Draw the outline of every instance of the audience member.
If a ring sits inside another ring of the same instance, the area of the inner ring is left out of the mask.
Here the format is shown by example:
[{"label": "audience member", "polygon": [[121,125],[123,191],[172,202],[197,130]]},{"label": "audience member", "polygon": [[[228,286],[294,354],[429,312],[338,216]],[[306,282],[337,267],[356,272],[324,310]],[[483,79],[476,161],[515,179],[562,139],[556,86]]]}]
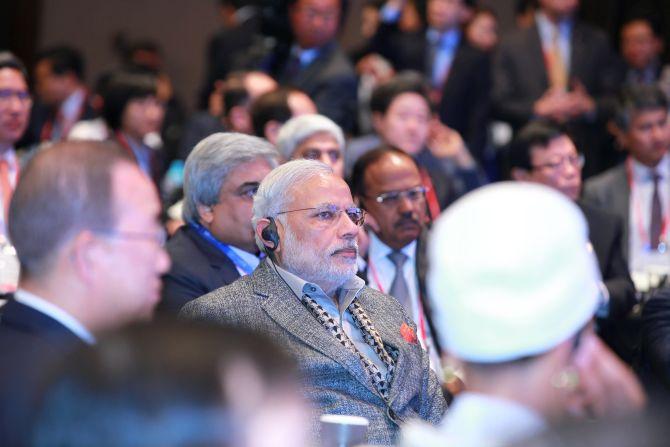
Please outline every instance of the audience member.
[{"label": "audience member", "polygon": [[621,53],[627,66],[625,81],[628,84],[651,84],[658,83],[667,96],[670,96],[670,66],[661,64],[660,59],[664,49],[663,40],[660,30],[653,20],[642,17],[634,17],[624,23],[621,28]]},{"label": "audience member", "polygon": [[113,133],[113,137],[136,162],[142,171],[158,185],[166,168],[166,158],[161,149],[162,143],[159,133],[162,125],[165,110],[164,105],[157,97],[157,77],[149,73],[123,70],[113,74],[106,88],[103,107],[103,116],[107,124]]},{"label": "audience member", "polygon": [[373,122],[377,135],[364,137],[351,142],[347,150],[347,163],[349,171],[359,156],[383,143],[399,148],[412,156],[420,167],[424,185],[428,188],[427,197],[432,218],[436,217],[439,212],[464,193],[481,185],[485,180],[479,170],[477,164],[470,154],[459,133],[432,119],[430,104],[425,86],[421,77],[413,73],[403,73],[376,88],[371,99],[371,108],[373,115]]},{"label": "audience member", "polygon": [[48,358],[73,347],[94,344],[98,335],[132,321],[149,319],[160,296],[160,276],[169,268],[169,258],[161,246],[164,234],[158,220],[160,205],[155,188],[119,148],[109,143],[64,142],[40,151],[23,171],[12,199],[9,215],[9,232],[21,265],[21,274],[18,292],[0,310],[0,345],[4,364],[12,367],[0,368],[3,386],[0,392],[0,437],[9,445],[14,445],[14,436],[24,436],[25,409],[34,391],[31,380]]},{"label": "audience member", "polygon": [[619,143],[629,154],[625,162],[586,182],[584,189],[584,201],[598,207],[604,208],[619,216],[624,223],[624,236],[622,240],[622,250],[637,286],[642,290],[650,288],[649,277],[650,273],[667,275],[670,271],[668,267],[667,228],[666,223],[670,215],[670,207],[662,205],[670,200],[670,158],[667,154],[670,143],[670,134],[667,126],[668,112],[668,100],[657,86],[635,85],[625,90],[622,94],[615,121],[611,127]]},{"label": "audience member", "polygon": [[298,159],[302,158],[320,161],[330,166],[336,175],[344,178],[344,157],[345,143],[343,131],[337,124],[325,116],[316,114],[308,114],[289,119],[280,129],[276,144],[279,152],[285,160]]},{"label": "audience member", "polygon": [[79,447],[95,445],[122,447],[259,446],[303,447],[309,445],[307,431],[308,411],[299,393],[294,362],[272,339],[234,328],[196,327],[164,322],[150,326],[136,326],[101,339],[95,350],[81,350],[65,358],[47,377],[28,445],[36,447],[62,446]]},{"label": "audience member", "polygon": [[34,71],[35,81],[35,91],[37,99],[30,121],[30,130],[24,142],[28,145],[48,141],[54,142],[66,139],[73,125],[79,121],[94,118],[96,114],[90,102],[87,90],[84,81],[84,61],[82,56],[76,49],[69,47],[55,47],[44,50],[37,55]]},{"label": "audience member", "polygon": [[509,166],[513,180],[533,182],[546,185],[557,190],[576,202],[583,213],[589,230],[589,239],[595,253],[607,291],[606,300],[597,312],[598,319],[598,332],[608,345],[628,363],[632,363],[634,350],[638,345],[639,333],[626,328],[627,318],[637,301],[635,291],[622,250],[623,224],[620,217],[605,210],[587,205],[578,200],[581,192],[581,169],[583,165],[583,158],[570,138],[560,126],[546,121],[534,121],[523,127],[511,145],[509,157]]},{"label": "audience member", "polygon": [[277,89],[261,95],[252,103],[251,110],[251,118],[254,135],[264,138],[274,145],[276,145],[279,130],[282,125],[292,117],[298,116],[304,114],[314,114],[318,112],[316,106],[310,97],[302,91],[291,87],[281,87]]},{"label": "audience member", "polygon": [[281,45],[269,51],[267,57],[259,64],[282,84],[296,87],[307,93],[317,105],[318,112],[329,117],[347,132],[353,131],[356,117],[356,90],[357,83],[353,65],[337,42],[336,37],[341,19],[341,0],[288,0],[288,11],[293,40],[290,45]]},{"label": "audience member", "polygon": [[441,353],[436,342],[431,310],[426,294],[425,279],[427,264],[425,253],[427,234],[428,212],[425,192],[418,166],[411,156],[399,149],[381,147],[367,153],[356,162],[352,176],[352,193],[356,201],[372,218],[367,220],[371,231],[365,269],[360,274],[370,287],[395,297],[416,324],[420,343],[428,353],[433,369],[441,376]]},{"label": "audience member", "polygon": [[185,171],[183,217],[186,225],[177,230],[166,246],[172,260],[172,268],[163,278],[162,299],[158,309],[175,314],[189,301],[231,283],[240,277],[251,273],[259,263],[252,224],[252,201],[260,183],[267,173],[278,164],[279,155],[272,145],[257,137],[233,133],[216,133],[199,142],[186,160]]},{"label": "audience member", "polygon": [[430,85],[430,96],[434,105],[439,105],[439,115],[442,122],[460,133],[467,143],[470,150],[479,161],[483,161],[486,142],[486,128],[489,111],[490,83],[490,63],[486,54],[472,46],[463,35],[461,28],[470,13],[466,0],[428,0],[426,10],[427,28],[411,33],[401,31],[397,25],[403,1],[392,0],[387,2],[382,11],[382,23],[377,32],[375,49],[392,63],[397,71],[411,70],[423,73]]},{"label": "audience member", "polygon": [[445,401],[434,373],[430,370],[428,358],[418,342],[415,325],[395,299],[366,287],[363,281],[356,276],[356,236],[365,216],[364,211],[354,205],[348,186],[326,165],[312,160],[293,160],[275,169],[264,179],[254,200],[254,222],[257,242],[269,255],[250,276],[187,304],[180,313],[186,318],[247,327],[270,336],[284,345],[296,356],[303,374],[304,392],[322,413],[347,414],[366,417],[370,421],[366,442],[370,444],[393,444],[400,424],[412,418],[419,418],[435,423],[445,410]]},{"label": "audience member", "polygon": [[406,432],[404,446],[504,446],[537,434],[569,415],[597,416],[622,415],[641,409],[645,401],[643,391],[632,373],[595,336],[591,321],[601,295],[600,276],[593,252],[588,249],[587,226],[582,213],[567,197],[544,186],[508,183],[489,186],[468,195],[454,205],[436,222],[428,248],[429,263],[428,286],[442,343],[463,365],[467,390],[456,397],[440,428],[414,426]]},{"label": "audience member", "polygon": [[619,63],[604,34],[575,18],[580,0],[538,0],[538,7],[533,26],[515,31],[503,38],[494,60],[492,101],[496,117],[508,122],[517,130],[534,117],[549,118],[568,125],[577,145],[584,151],[586,163],[583,171],[586,177],[599,173],[616,163],[616,155],[610,146],[604,125],[612,106],[613,99],[622,79]]},{"label": "audience member", "polygon": [[199,141],[214,133],[225,131],[252,134],[253,130],[250,107],[254,100],[262,94],[275,90],[278,86],[277,82],[265,73],[258,71],[232,72],[220,89],[211,94],[216,97],[210,101],[210,108],[206,111],[196,112],[191,118],[185,128],[180,145],[179,157],[185,159]]},{"label": "audience member", "polygon": [[499,41],[498,21],[497,16],[493,10],[488,8],[478,8],[473,13],[472,17],[465,26],[465,35],[471,45],[485,52],[491,52],[496,48]]},{"label": "audience member", "polygon": [[[22,62],[11,53],[7,52],[0,52],[0,205],[0,245],[6,241],[7,231],[7,214],[12,193],[17,184],[20,167],[20,160],[15,150],[15,145],[24,133],[28,125],[28,120],[32,104],[32,100],[28,87],[27,72]],[[0,284],[0,291],[4,285]]]}]

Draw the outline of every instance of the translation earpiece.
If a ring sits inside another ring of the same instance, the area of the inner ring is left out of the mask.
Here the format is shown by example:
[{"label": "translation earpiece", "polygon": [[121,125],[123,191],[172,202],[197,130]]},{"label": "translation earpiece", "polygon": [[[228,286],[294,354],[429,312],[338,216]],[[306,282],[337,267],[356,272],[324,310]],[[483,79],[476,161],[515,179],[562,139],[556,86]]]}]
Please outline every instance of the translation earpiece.
[{"label": "translation earpiece", "polygon": [[261,236],[265,242],[269,242],[265,246],[270,252],[274,252],[277,248],[279,244],[279,236],[274,218],[272,217],[267,217],[269,223],[261,232]]}]

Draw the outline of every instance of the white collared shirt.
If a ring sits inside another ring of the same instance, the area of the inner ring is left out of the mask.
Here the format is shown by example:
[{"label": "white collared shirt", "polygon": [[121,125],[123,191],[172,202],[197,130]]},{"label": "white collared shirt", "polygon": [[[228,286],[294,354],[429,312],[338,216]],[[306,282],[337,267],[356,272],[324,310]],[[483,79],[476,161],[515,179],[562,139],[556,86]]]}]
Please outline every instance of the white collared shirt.
[{"label": "white collared shirt", "polygon": [[[666,249],[665,253],[650,248],[650,230],[652,199],[654,186],[653,177],[654,169],[641,164],[630,156],[628,163],[628,174],[630,178],[629,221],[629,269],[636,274],[644,274],[652,271],[661,274],[670,273],[670,251]],[[667,205],[670,198],[670,155],[666,154],[655,169],[660,175],[658,190],[665,231],[662,235],[662,239],[668,244],[670,217],[670,209]]]},{"label": "white collared shirt", "polygon": [[[14,149],[10,147],[0,156],[0,160],[4,160],[8,163],[9,171],[9,180],[12,191],[15,189],[18,179],[19,171],[20,169],[18,159]],[[7,225],[6,225],[4,212],[0,212],[0,236],[7,237]],[[3,195],[0,193],[0,210],[4,210],[6,205],[3,202]]]},{"label": "white collared shirt", "polygon": [[553,48],[554,33],[558,28],[558,43],[562,58],[564,62],[567,73],[570,73],[571,61],[571,47],[572,21],[568,19],[563,20],[556,24],[549,20],[543,12],[539,11],[535,14],[535,19],[538,29],[543,50],[545,54],[549,53]]},{"label": "white collared shirt", "polygon": [[36,310],[54,319],[67,328],[88,345],[94,345],[97,341],[90,331],[80,322],[62,309],[38,296],[23,289],[18,289],[15,293],[15,300],[20,303]]}]

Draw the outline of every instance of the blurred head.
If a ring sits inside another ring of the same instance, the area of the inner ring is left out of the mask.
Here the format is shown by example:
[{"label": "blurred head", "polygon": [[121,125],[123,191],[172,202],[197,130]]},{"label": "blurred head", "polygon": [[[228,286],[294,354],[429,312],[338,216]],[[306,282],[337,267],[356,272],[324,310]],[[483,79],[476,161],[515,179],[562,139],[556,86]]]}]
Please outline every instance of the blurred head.
[{"label": "blurred head", "polygon": [[576,13],[579,6],[579,0],[538,0],[538,5],[542,12],[543,12],[553,20],[561,20],[572,17]]},{"label": "blurred head", "polygon": [[471,44],[483,51],[489,52],[494,50],[499,40],[497,18],[493,10],[485,8],[479,8],[473,15],[471,19],[466,26],[466,37]]},{"label": "blurred head", "polygon": [[628,66],[640,70],[647,68],[653,63],[656,62],[663,51],[663,41],[650,20],[642,18],[635,18],[624,23],[621,29],[621,53]]},{"label": "blurred head", "polygon": [[341,8],[340,0],[291,0],[289,7],[289,17],[291,25],[291,29],[296,42],[301,48],[309,48],[320,47],[331,42],[335,39],[337,33],[340,20]]},{"label": "blurred head", "polygon": [[52,368],[44,383],[32,432],[30,445],[47,447],[61,445],[76,447],[104,444],[122,447],[162,446],[169,447],[206,446],[237,446],[258,447],[270,444],[281,447],[307,445],[308,408],[300,395],[295,363],[283,349],[273,341],[254,333],[232,328],[197,326],[174,322],[162,322],[143,326],[135,326],[102,338],[96,348],[77,351]]},{"label": "blurred head", "polygon": [[427,21],[429,26],[440,31],[445,31],[450,29],[457,28],[461,25],[466,18],[468,10],[464,0],[427,0]]},{"label": "blurred head", "polygon": [[432,115],[426,86],[421,76],[416,73],[406,72],[398,75],[375,88],[372,94],[370,102],[373,124],[375,130],[385,143],[399,148],[410,154],[415,155],[423,149],[427,141],[430,121]]},{"label": "blurred head", "polygon": [[164,234],[159,221],[160,205],[154,185],[125,154],[119,147],[110,144],[80,141],[58,144],[39,152],[23,171],[12,199],[9,215],[9,233],[21,265],[21,287],[33,287],[69,297],[62,304],[77,303],[66,309],[93,331],[117,327],[129,321],[150,318],[160,295],[160,277],[169,267],[169,259],[162,246]]},{"label": "blurred head", "polygon": [[79,52],[73,48],[69,47],[55,47],[43,51],[38,54],[34,72],[35,78],[35,91],[40,101],[49,106],[57,107],[76,89],[83,86],[84,70],[84,63],[83,58]]},{"label": "blurred head", "polygon": [[184,176],[184,201],[183,216],[185,221],[203,225],[216,239],[249,252],[256,252],[253,227],[251,222],[253,198],[261,182],[270,170],[277,166],[279,155],[273,146],[261,138],[233,133],[217,133],[206,138],[197,144],[186,160]]},{"label": "blurred head", "polygon": [[285,160],[297,159],[301,158],[318,160],[330,166],[336,175],[343,177],[344,173],[344,154],[345,142],[343,132],[339,126],[327,117],[316,114],[308,114],[292,118],[280,128],[277,141],[277,148]]},{"label": "blurred head", "polygon": [[427,219],[427,208],[424,189],[418,167],[412,157],[401,150],[389,147],[381,147],[367,153],[357,160],[352,172],[352,193],[359,203],[374,219],[378,228],[373,230],[382,242],[393,249],[399,250],[418,238]]},{"label": "blurred head", "polygon": [[467,365],[468,385],[472,390],[502,396],[530,407],[549,420],[566,413],[569,397],[574,395],[576,384],[566,383],[568,378],[577,374],[575,360],[584,346],[595,341],[591,320],[601,298],[601,277],[595,256],[588,242],[588,228],[581,210],[564,195],[544,186],[518,182],[503,182],[483,187],[465,196],[450,207],[436,221],[428,244],[429,268],[427,284],[433,307],[438,336],[448,351]]},{"label": "blurred head", "polygon": [[157,98],[157,76],[145,71],[121,71],[112,75],[107,84],[104,93],[103,116],[110,128],[115,131],[121,131],[140,141],[149,133],[160,132],[165,112],[164,104]]},{"label": "blurred head", "polygon": [[9,52],[0,52],[0,154],[21,138],[28,124],[32,100],[28,89],[27,72],[21,61]]},{"label": "blurred head", "polygon": [[583,166],[584,159],[578,152],[573,142],[564,129],[557,125],[547,121],[535,121],[526,125],[518,134],[512,143],[509,150],[509,165],[511,177],[515,180],[540,183],[560,191],[572,200],[577,200],[581,191],[581,170]]},{"label": "blurred head", "polygon": [[650,167],[655,167],[667,152],[670,144],[670,130],[667,123],[668,115],[668,101],[662,90],[654,85],[635,85],[625,88],[621,93],[613,126],[611,127],[619,143],[623,147],[639,162]]},{"label": "blurred head", "polygon": [[[280,266],[307,281],[317,284],[329,295],[355,275],[357,270],[356,259],[358,252],[356,240],[359,226],[363,221],[362,211],[355,207],[349,188],[342,178],[334,174],[331,168],[323,163],[311,160],[292,160],[275,169],[264,179],[254,200],[253,211],[257,242],[262,249],[270,253]],[[279,242],[274,251],[269,249],[270,242],[262,232],[274,221]]]},{"label": "blurred head", "polygon": [[313,101],[303,92],[297,89],[289,87],[281,87],[277,89],[260,95],[252,104],[251,109],[251,116],[254,134],[257,136],[267,139],[270,143],[275,144],[278,136],[279,128],[292,117],[310,113],[317,113],[316,107]]}]

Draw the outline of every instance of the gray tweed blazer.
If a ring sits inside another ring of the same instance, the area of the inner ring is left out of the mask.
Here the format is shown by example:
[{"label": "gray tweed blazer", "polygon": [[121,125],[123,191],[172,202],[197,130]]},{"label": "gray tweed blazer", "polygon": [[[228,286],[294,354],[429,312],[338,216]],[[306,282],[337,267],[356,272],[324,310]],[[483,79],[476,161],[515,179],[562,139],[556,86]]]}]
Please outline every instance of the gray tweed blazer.
[{"label": "gray tweed blazer", "polygon": [[[194,320],[242,327],[263,333],[289,349],[297,359],[303,376],[305,396],[314,404],[320,413],[358,415],[370,419],[367,443],[387,445],[395,443],[399,423],[414,418],[419,418],[435,424],[440,421],[446,408],[446,403],[436,377],[429,367],[428,357],[417,342],[412,342],[406,327],[401,335],[401,328],[405,324],[416,333],[416,327],[395,299],[367,287],[359,293],[359,301],[374,324],[385,343],[398,349],[399,355],[390,390],[390,405],[385,403],[367,377],[356,355],[340,344],[309,312],[267,262],[263,262],[253,273],[186,304],[180,313],[181,317]],[[318,438],[318,422],[315,418],[312,429]]]}]

